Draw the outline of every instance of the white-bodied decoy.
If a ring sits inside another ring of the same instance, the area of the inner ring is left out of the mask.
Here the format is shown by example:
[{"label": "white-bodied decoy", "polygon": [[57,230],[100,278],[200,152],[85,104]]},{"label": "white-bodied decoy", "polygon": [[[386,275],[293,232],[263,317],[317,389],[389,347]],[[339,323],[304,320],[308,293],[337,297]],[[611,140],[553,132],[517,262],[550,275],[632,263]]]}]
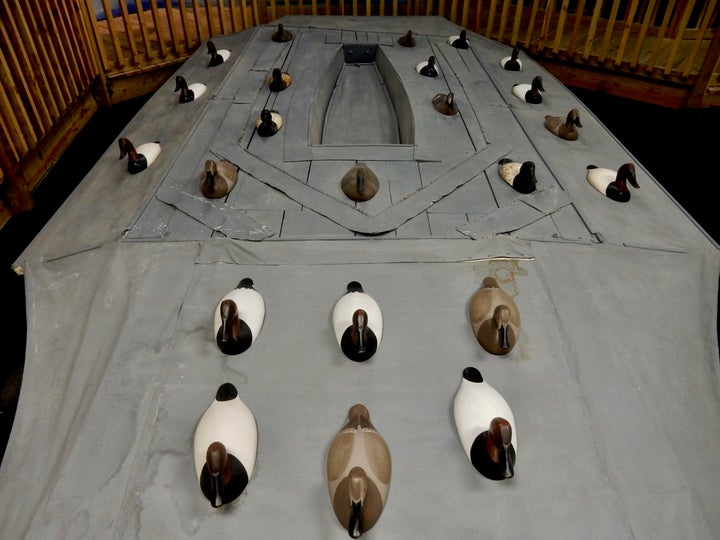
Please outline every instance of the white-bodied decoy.
[{"label": "white-bodied decoy", "polygon": [[557,136],[565,140],[574,141],[579,138],[579,132],[577,128],[582,126],[579,115],[579,111],[575,109],[570,110],[565,118],[558,116],[546,115],[545,118],[544,124],[547,129]]},{"label": "white-bodied decoy", "polygon": [[217,66],[222,64],[227,61],[231,54],[230,50],[224,49],[218,50],[215,45],[213,41],[207,41],[207,52],[210,56],[209,66]]},{"label": "white-bodied decoy", "polygon": [[217,345],[224,354],[235,355],[245,352],[258,338],[263,325],[265,313],[265,304],[262,295],[253,288],[253,280],[249,278],[243,278],[238,285],[224,296],[216,306],[214,314],[214,335]]},{"label": "white-bodied decoy", "polygon": [[206,160],[204,169],[200,176],[200,183],[201,191],[205,197],[213,199],[223,198],[231,191],[237,182],[238,174],[238,167],[234,164],[227,160],[222,159],[218,161],[210,160]]},{"label": "white-bodied decoy", "polygon": [[469,45],[466,34],[466,30],[462,29],[459,35],[452,35],[448,37],[448,43],[452,46],[459,49],[468,49]]},{"label": "white-bodied decoy", "polygon": [[193,83],[189,85],[183,76],[178,75],[176,78],[176,83],[175,92],[180,91],[179,100],[180,103],[188,103],[198,98],[204,94],[207,88],[206,84],[198,83]]},{"label": "white-bodied decoy", "polygon": [[378,303],[368,294],[364,292],[361,284],[355,280],[347,284],[346,292],[339,298],[334,307],[332,317],[333,327],[336,339],[343,353],[350,359],[357,362],[365,361],[374,355],[381,342],[383,330],[383,317]]},{"label": "white-bodied decoy", "polygon": [[531,84],[517,84],[513,85],[512,90],[513,94],[520,99],[528,103],[534,104],[538,104],[542,102],[542,95],[539,93],[545,91],[542,83],[542,77],[538,75],[539,76],[534,77]]},{"label": "white-bodied decoy", "polygon": [[257,133],[262,137],[269,137],[275,135],[281,128],[283,124],[283,120],[278,111],[265,109],[261,111],[260,118],[257,119],[256,126]]},{"label": "white-bodied decoy", "polygon": [[327,457],[327,480],[330,498],[336,517],[352,538],[358,538],[373,527],[379,519],[387,500],[391,475],[391,457],[387,444],[371,423],[368,409],[363,404],[356,404],[350,408],[347,421],[331,443]]},{"label": "white-bodied decoy", "polygon": [[454,417],[457,431],[463,448],[468,458],[477,471],[487,478],[494,480],[505,480],[513,477],[516,459],[517,445],[516,427],[513,414],[505,398],[494,388],[484,381],[480,371],[474,367],[466,367],[463,372],[462,379],[454,398]]},{"label": "white-bodied decoy", "polygon": [[194,459],[197,479],[203,493],[214,508],[231,503],[241,495],[252,476],[257,454],[257,424],[253,413],[239,397],[236,387],[230,383],[224,383],[218,389],[214,400],[201,417],[196,428],[194,436]]},{"label": "white-bodied decoy", "polygon": [[522,194],[532,193],[536,188],[535,165],[533,161],[515,162],[507,158],[503,158],[498,161],[498,171],[501,178],[509,185]]},{"label": "white-bodied decoy", "polygon": [[520,315],[516,304],[511,296],[500,287],[494,277],[488,276],[483,281],[480,288],[475,292],[470,302],[469,313],[473,334],[484,349],[493,354],[502,355],[509,353],[516,344],[520,328]]},{"label": "white-bodied decoy", "polygon": [[435,56],[430,56],[427,61],[418,63],[416,66],[416,71],[423,76],[434,77],[438,77],[438,71]]},{"label": "white-bodied decoy", "polygon": [[122,137],[118,140],[120,149],[120,159],[123,159],[127,154],[128,158],[127,169],[129,173],[134,174],[141,172],[151,166],[161,152],[161,147],[159,142],[145,143],[135,148],[131,141],[124,137]]},{"label": "white-bodied decoy", "polygon": [[617,171],[605,168],[600,168],[594,165],[588,165],[586,177],[588,182],[599,192],[611,199],[620,202],[626,202],[630,200],[630,192],[626,184],[630,183],[634,188],[639,189],[639,185],[636,179],[635,166],[631,163],[625,163]]},{"label": "white-bodied decoy", "polygon": [[511,56],[502,58],[500,61],[500,65],[506,70],[513,71],[522,71],[522,61],[518,59],[519,53],[518,47],[514,47],[511,53]]}]

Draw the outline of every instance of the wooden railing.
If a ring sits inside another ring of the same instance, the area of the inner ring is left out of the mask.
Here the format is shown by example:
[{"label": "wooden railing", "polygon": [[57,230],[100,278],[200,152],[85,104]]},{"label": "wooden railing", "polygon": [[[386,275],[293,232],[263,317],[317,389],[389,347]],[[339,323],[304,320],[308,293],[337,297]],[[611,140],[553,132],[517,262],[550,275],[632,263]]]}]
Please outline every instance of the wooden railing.
[{"label": "wooden railing", "polygon": [[4,0],[0,5],[0,197],[0,227],[12,212],[32,207],[31,191],[96,108],[155,91],[206,39],[271,22],[288,14],[368,16],[436,15],[508,45],[521,48],[567,84],[676,107],[720,106],[720,83],[718,61],[720,55],[719,0],[270,0]]}]

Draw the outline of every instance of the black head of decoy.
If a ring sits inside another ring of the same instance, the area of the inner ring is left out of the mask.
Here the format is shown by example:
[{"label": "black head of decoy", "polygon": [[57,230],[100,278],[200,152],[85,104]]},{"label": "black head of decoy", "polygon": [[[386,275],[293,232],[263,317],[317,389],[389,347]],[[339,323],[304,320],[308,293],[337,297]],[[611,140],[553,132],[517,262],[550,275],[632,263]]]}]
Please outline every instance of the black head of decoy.
[{"label": "black head of decoy", "polygon": [[175,92],[180,91],[180,95],[179,100],[180,103],[187,103],[193,101],[195,96],[193,91],[189,89],[186,81],[183,76],[178,75],[176,78],[176,83]]},{"label": "black head of decoy", "polygon": [[413,35],[412,31],[408,30],[407,33],[398,39],[398,43],[402,46],[407,47],[413,47],[416,45],[416,41]]},{"label": "black head of decoy", "polygon": [[278,24],[276,32],[273,33],[271,37],[272,41],[277,42],[287,42],[293,39],[292,34],[284,28],[283,24]]}]

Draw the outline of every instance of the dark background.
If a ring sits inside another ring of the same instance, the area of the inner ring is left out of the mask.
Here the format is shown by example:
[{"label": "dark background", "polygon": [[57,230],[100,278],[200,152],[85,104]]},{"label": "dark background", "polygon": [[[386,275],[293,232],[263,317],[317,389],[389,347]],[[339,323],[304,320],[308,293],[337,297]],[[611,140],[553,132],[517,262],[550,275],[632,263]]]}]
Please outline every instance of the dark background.
[{"label": "dark background", "polygon": [[[720,151],[717,132],[720,119],[720,109],[699,109],[675,110],[572,88],[576,95],[689,214],[720,244],[720,223],[715,208],[717,201],[715,182],[720,182],[720,171],[715,168],[713,154]],[[148,95],[98,111],[34,192],[35,207],[32,211],[15,215],[0,230],[0,288],[2,295],[3,321],[0,325],[0,338],[3,352],[0,363],[0,457],[4,454],[15,412],[21,384],[26,342],[26,311],[23,278],[15,274],[11,267],[21,253],[108,148],[114,144],[121,131],[147,100]]]}]

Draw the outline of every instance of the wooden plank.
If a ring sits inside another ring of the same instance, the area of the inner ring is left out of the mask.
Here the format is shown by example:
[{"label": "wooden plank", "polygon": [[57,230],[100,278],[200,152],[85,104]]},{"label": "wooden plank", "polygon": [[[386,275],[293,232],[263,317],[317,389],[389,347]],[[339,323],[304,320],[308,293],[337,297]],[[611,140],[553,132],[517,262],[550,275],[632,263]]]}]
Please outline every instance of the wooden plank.
[{"label": "wooden plank", "polygon": [[605,61],[607,56],[608,47],[611,40],[616,19],[620,3],[620,0],[614,0],[611,10],[610,16],[607,21],[604,35],[599,54],[601,61]]},{"label": "wooden plank", "polygon": [[544,50],[545,44],[547,37],[552,17],[552,10],[549,8],[553,0],[547,0],[545,6],[544,15],[543,20],[541,26],[541,30],[537,46],[539,51]]},{"label": "wooden plank", "polygon": [[576,45],[579,32],[583,18],[583,14],[584,10],[585,0],[580,0],[576,8],[572,32],[568,46],[568,51],[571,53],[576,50]]},{"label": "wooden plank", "polygon": [[[701,45],[704,40],[702,39],[709,26],[715,11],[716,0],[711,0],[710,2],[705,4],[705,11],[701,23],[698,34],[692,45],[685,67],[682,72],[682,77],[688,77],[691,71]],[[706,61],[702,63],[703,65],[707,64],[707,54],[706,56]],[[717,34],[718,30],[716,29],[714,33]],[[716,64],[714,61],[712,65]]]},{"label": "wooden plank", "polygon": [[487,25],[485,32],[486,37],[492,37],[493,26],[494,24],[495,15],[497,4],[496,0],[491,0],[490,4],[490,8],[488,16]]},{"label": "wooden plank", "polygon": [[684,38],[685,31],[695,2],[688,2],[683,12],[671,50],[664,73],[668,76],[673,69],[674,62],[679,48]]},{"label": "wooden plank", "polygon": [[556,28],[555,40],[552,47],[552,51],[555,53],[558,53],[560,49],[562,37],[564,32],[564,28],[566,20],[569,0],[563,0]]},{"label": "wooden plank", "polygon": [[498,41],[503,41],[507,25],[508,15],[508,11],[510,4],[509,0],[504,0],[502,3],[501,17],[500,24],[497,37]]},{"label": "wooden plank", "polygon": [[638,4],[640,2],[632,2],[629,7],[629,11],[624,21],[623,31],[621,36],[615,61],[615,65],[619,66],[622,62],[624,58],[624,52],[630,33],[633,28],[633,22]]},{"label": "wooden plank", "polygon": [[[150,0],[150,11],[152,15],[152,19],[161,57],[163,58],[167,57],[166,39],[163,34],[164,26],[160,22],[160,18],[159,9],[157,5],[157,0]],[[170,41],[172,41],[172,37],[170,35]]]},{"label": "wooden plank", "polygon": [[674,8],[675,0],[669,0],[668,4],[665,7],[665,12],[661,26],[658,33],[650,60],[646,69],[647,72],[651,71],[653,67],[657,65],[657,60],[663,45],[664,38],[670,21],[671,14]]},{"label": "wooden plank", "polygon": [[532,38],[534,29],[534,25],[539,7],[539,0],[533,0],[532,8],[531,9],[530,22],[529,22],[524,43],[525,47],[529,49],[532,48]]},{"label": "wooden plank", "polygon": [[602,4],[602,2],[597,2],[595,6],[591,20],[590,27],[586,39],[584,51],[582,57],[585,61],[588,59],[593,49],[594,40],[597,29],[598,21]]},{"label": "wooden plank", "polygon": [[515,7],[515,12],[514,16],[512,32],[510,40],[510,44],[513,46],[517,45],[519,38],[521,21],[522,21],[523,8],[521,4],[517,4]]},{"label": "wooden plank", "polygon": [[630,65],[632,69],[637,66],[642,49],[648,30],[650,22],[654,13],[656,0],[650,0],[646,10],[637,40],[635,49],[631,59]]}]

